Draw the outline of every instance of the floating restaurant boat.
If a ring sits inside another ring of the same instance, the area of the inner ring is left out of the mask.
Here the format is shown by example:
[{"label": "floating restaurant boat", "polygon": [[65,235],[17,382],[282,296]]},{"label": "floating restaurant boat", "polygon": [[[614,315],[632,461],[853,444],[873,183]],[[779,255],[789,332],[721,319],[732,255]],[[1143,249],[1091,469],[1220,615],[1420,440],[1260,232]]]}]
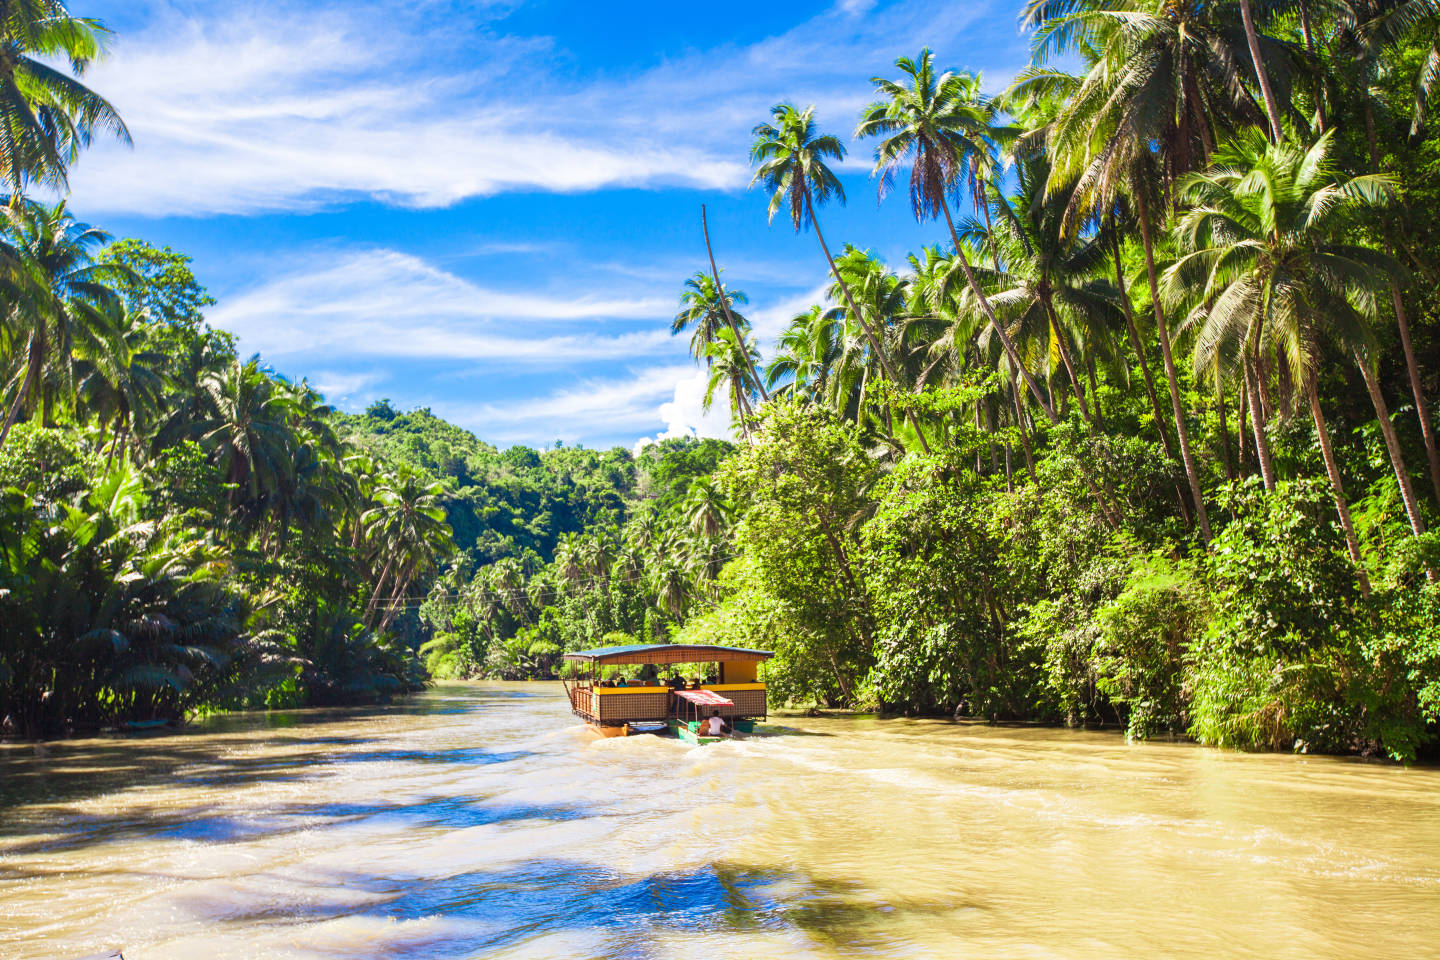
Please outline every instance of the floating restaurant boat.
[{"label": "floating restaurant boat", "polygon": [[[756,677],[758,665],[774,655],[768,651],[704,645],[653,644],[607,647],[568,653],[563,658],[575,667],[575,677],[563,678],[572,711],[604,737],[667,731],[690,743],[701,744],[723,739],[701,734],[702,721],[718,714],[733,732],[753,733],[755,722],[767,718],[766,685]],[[718,663],[718,681],[679,686],[675,680],[668,685],[656,679],[619,685],[600,678],[603,667],[633,664],[649,665],[704,664]]]}]

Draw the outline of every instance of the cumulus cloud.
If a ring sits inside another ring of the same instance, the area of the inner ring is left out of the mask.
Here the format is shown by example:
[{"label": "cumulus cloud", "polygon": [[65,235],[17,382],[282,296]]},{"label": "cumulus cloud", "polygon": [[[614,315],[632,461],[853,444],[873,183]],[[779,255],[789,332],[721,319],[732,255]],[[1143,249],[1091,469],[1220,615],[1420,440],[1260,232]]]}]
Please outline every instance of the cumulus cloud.
[{"label": "cumulus cloud", "polygon": [[709,377],[704,371],[695,371],[677,379],[674,384],[672,398],[658,407],[658,415],[666,423],[666,429],[655,436],[645,436],[636,441],[633,449],[637,452],[646,445],[657,440],[692,437],[703,438],[729,438],[733,429],[728,405],[722,401],[716,403],[709,411],[705,411],[703,400]]}]

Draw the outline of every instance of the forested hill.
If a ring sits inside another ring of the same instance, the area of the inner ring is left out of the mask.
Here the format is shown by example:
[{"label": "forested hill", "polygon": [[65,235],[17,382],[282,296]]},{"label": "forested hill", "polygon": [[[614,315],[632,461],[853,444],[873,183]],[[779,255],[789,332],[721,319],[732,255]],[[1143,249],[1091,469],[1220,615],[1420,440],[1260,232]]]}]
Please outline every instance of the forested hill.
[{"label": "forested hill", "polygon": [[695,477],[708,475],[731,450],[731,444],[716,440],[667,440],[644,447],[637,456],[623,446],[604,450],[558,446],[540,451],[519,445],[502,451],[424,408],[401,414],[383,399],[359,415],[334,414],[338,433],[351,444],[381,460],[406,464],[441,482],[445,488],[444,507],[457,547],[478,567],[509,556],[536,564],[550,564],[560,537],[590,529],[620,528],[639,509],[652,508],[664,514],[685,497]]}]

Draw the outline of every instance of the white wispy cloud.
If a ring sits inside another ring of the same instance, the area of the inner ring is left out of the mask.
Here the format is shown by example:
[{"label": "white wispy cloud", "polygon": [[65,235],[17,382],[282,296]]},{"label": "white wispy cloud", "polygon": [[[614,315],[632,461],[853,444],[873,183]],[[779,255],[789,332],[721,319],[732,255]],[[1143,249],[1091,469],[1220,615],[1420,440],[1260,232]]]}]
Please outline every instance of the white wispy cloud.
[{"label": "white wispy cloud", "polygon": [[308,382],[323,395],[330,404],[346,404],[357,400],[362,401],[369,399],[371,394],[369,389],[387,379],[387,374],[381,370],[346,371],[318,370],[307,375]]},{"label": "white wispy cloud", "polygon": [[[409,254],[385,249],[345,252],[282,275],[228,298],[210,313],[211,324],[236,334],[243,347],[276,359],[310,356],[443,358],[449,360],[484,360],[556,365],[577,361],[624,359],[674,349],[667,326],[659,322],[672,308],[672,299],[655,297],[601,299],[585,296],[525,294],[485,289]],[[647,320],[641,328],[610,333],[623,320]]]},{"label": "white wispy cloud", "polygon": [[118,37],[112,58],[92,69],[86,79],[115,103],[133,130],[135,150],[98,146],[74,168],[72,183],[77,204],[88,211],[196,215],[312,208],[356,197],[378,198],[407,206],[434,207],[509,190],[582,191],[608,187],[675,184],[730,189],[746,183],[748,130],[776,99],[820,103],[834,131],[844,133],[868,95],[865,68],[884,69],[895,55],[954,41],[992,5],[926,1],[881,6],[847,1],[777,36],[746,45],[697,49],[616,78],[595,72],[576,82],[554,72],[551,38],[504,34],[489,11],[459,37],[438,31],[409,5],[388,0],[302,7],[276,3],[210,4],[180,10],[154,0],[150,28]]},{"label": "white wispy cloud", "polygon": [[694,366],[662,365],[635,370],[628,378],[591,379],[540,396],[497,403],[467,404],[435,403],[435,412],[497,443],[544,443],[557,439],[569,443],[596,437],[628,437],[676,424],[667,407],[677,396],[677,383],[694,381],[696,373]]}]

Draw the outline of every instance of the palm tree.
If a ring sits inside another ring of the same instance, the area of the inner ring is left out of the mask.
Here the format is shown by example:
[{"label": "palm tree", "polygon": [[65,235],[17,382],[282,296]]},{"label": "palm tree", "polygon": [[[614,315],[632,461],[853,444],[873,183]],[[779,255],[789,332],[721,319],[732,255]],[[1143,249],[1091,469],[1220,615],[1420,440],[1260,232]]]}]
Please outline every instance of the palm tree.
[{"label": "palm tree", "polygon": [[361,515],[361,523],[367,540],[375,551],[387,558],[370,600],[370,610],[374,611],[387,584],[392,586],[390,601],[377,629],[383,632],[397,610],[397,603],[413,583],[433,569],[438,561],[454,549],[452,530],[446,522],[443,506],[444,488],[442,483],[429,481],[416,471],[407,468],[379,478],[372,505]]},{"label": "palm tree", "polygon": [[112,348],[106,342],[108,327],[101,312],[84,309],[84,305],[99,307],[117,297],[106,281],[115,268],[95,262],[95,251],[110,239],[105,232],[75,220],[67,211],[64,202],[53,206],[27,202],[5,208],[7,238],[0,242],[0,261],[7,269],[5,299],[8,303],[4,345],[16,361],[5,390],[10,394],[9,408],[0,431],[0,445],[22,411],[40,404],[45,421],[58,395],[73,392],[75,352],[102,355]]},{"label": "palm tree", "polygon": [[[1216,167],[1184,178],[1177,186],[1177,196],[1190,205],[1177,222],[1174,239],[1184,254],[1165,274],[1165,290],[1172,300],[1199,300],[1189,322],[1196,326],[1196,368],[1214,365],[1253,371],[1259,357],[1270,352],[1282,358],[1296,389],[1307,398],[1351,556],[1359,565],[1361,556],[1316,386],[1321,344],[1329,339],[1355,355],[1375,400],[1379,393],[1365,356],[1373,339],[1369,329],[1394,264],[1380,252],[1339,240],[1357,210],[1387,202],[1391,181],[1371,174],[1337,183],[1328,154],[1332,134],[1324,134],[1311,145],[1272,144],[1254,127],[1238,136],[1218,153]],[[1376,410],[1415,535],[1423,534],[1424,524],[1382,399],[1376,401]],[[1263,428],[1256,426],[1257,445],[1263,440]]]},{"label": "palm tree", "polygon": [[709,369],[709,377],[701,408],[706,412],[711,409],[716,393],[722,389],[729,394],[731,415],[739,420],[744,436],[749,437],[749,422],[755,413],[751,402],[759,390],[759,382],[754,373],[758,353],[753,336],[740,341],[729,327],[719,330],[714,341],[706,347],[705,355]]},{"label": "palm tree", "polygon": [[[698,271],[685,282],[685,290],[680,297],[681,309],[672,320],[672,335],[691,329],[690,353],[698,360],[703,360],[709,367],[711,359],[706,352],[708,347],[715,342],[720,329],[729,329],[737,339],[743,340],[750,329],[749,321],[735,310],[735,305],[748,303],[748,299],[742,291],[728,289],[719,284],[708,274]],[[750,378],[758,387],[763,399],[768,399],[757,368],[747,356],[751,367]]]},{"label": "palm tree", "polygon": [[[1044,135],[1057,182],[1076,183],[1067,218],[1076,225],[1093,211],[1109,209],[1128,188],[1137,215],[1154,316],[1182,460],[1204,541],[1211,540],[1208,516],[1182,402],[1169,331],[1162,311],[1155,260],[1154,231],[1163,192],[1178,176],[1204,165],[1215,150],[1215,129],[1264,122],[1264,116],[1245,86],[1246,60],[1253,62],[1243,24],[1237,29],[1234,8],[1226,3],[1175,3],[1168,0],[1028,0],[1021,24],[1036,29],[1032,51],[1032,66],[1043,69],[1051,58],[1078,53],[1087,62],[1084,74],[1068,90],[1069,98]],[[1289,46],[1260,37],[1261,59],[1279,80],[1287,76]],[[1288,102],[1288,86],[1282,85],[1280,100]],[[1043,71],[1036,75],[1042,83],[1050,80]]]},{"label": "palm tree", "polygon": [[[1394,59],[1390,55],[1400,41],[1413,31],[1428,29],[1432,38],[1423,69],[1415,81],[1415,105],[1411,131],[1412,138],[1419,134],[1431,92],[1440,75],[1440,38],[1434,27],[1440,19],[1440,5],[1430,0],[1332,0],[1337,26],[1334,42],[1335,52],[1328,64],[1332,77],[1338,69],[1361,106],[1372,174],[1379,172],[1379,151],[1376,138],[1375,100],[1370,91]],[[1391,281],[1391,299],[1426,453],[1434,500],[1440,505],[1440,442],[1436,439],[1430,407],[1421,379],[1407,311],[1399,283]],[[1391,249],[1397,247],[1392,238]]]},{"label": "palm tree", "polygon": [[[16,202],[30,180],[64,190],[68,166],[99,132],[109,134],[128,144],[130,139],[124,123],[108,102],[78,81],[90,63],[102,56],[109,31],[94,19],[73,17],[60,0],[3,0],[0,7],[0,79],[0,165]],[[72,76],[50,64],[59,59],[68,60]]]},{"label": "palm tree", "polygon": [[208,451],[233,488],[232,498],[236,507],[249,503],[253,509],[268,494],[279,489],[292,472],[296,440],[291,421],[294,413],[294,401],[288,393],[277,388],[277,383],[260,364],[257,356],[244,363],[236,361],[221,372],[207,376],[203,383],[208,409],[205,416],[192,424],[190,430]]},{"label": "palm tree", "polygon": [[975,74],[946,72],[936,76],[932,52],[926,47],[917,59],[902,57],[895,64],[909,78],[898,82],[876,77],[871,81],[885,98],[864,109],[855,137],[880,136],[875,165],[881,200],[893,185],[897,172],[908,163],[910,205],[917,220],[932,219],[943,214],[972,295],[1000,339],[1013,367],[1021,373],[1039,406],[1053,423],[1059,420],[1027,368],[1020,361],[1019,354],[977,279],[956,230],[946,195],[956,194],[971,169],[989,166],[994,147],[991,138],[996,109],[981,95],[979,78]]},{"label": "palm tree", "polygon": [[835,333],[837,328],[836,317],[839,311],[817,304],[792,318],[779,341],[776,353],[766,371],[766,381],[771,390],[815,401],[823,397],[839,356]]},{"label": "palm tree", "polygon": [[814,106],[801,111],[787,102],[772,107],[772,121],[754,127],[751,159],[758,166],[750,184],[762,183],[771,194],[768,211],[771,222],[782,206],[788,206],[794,228],[798,233],[806,226],[813,227],[833,277],[852,313],[861,324],[878,359],[888,375],[895,379],[879,337],[858,309],[825,241],[815,214],[815,206],[833,197],[844,203],[843,185],[825,163],[826,158],[842,161],[847,151],[837,137],[820,134],[814,119]]},{"label": "palm tree", "polygon": [[708,475],[696,478],[688,491],[685,504],[685,512],[689,527],[696,536],[707,538],[717,538],[725,526],[730,510],[723,493]]},{"label": "palm tree", "polygon": [[166,385],[163,371],[168,360],[163,353],[151,348],[150,325],[146,316],[133,314],[122,299],[114,299],[101,306],[78,304],[81,311],[96,311],[99,315],[92,326],[107,328],[108,334],[94,351],[78,350],[75,364],[77,397],[102,424],[102,433],[107,425],[114,428],[107,460],[133,436],[148,434],[162,409]]},{"label": "palm tree", "polygon": [[1110,333],[1123,322],[1117,289],[1098,276],[1109,254],[1100,235],[1080,239],[1068,235],[1062,226],[1070,195],[1063,190],[1046,193],[1051,164],[1040,153],[1029,153],[1016,164],[1018,193],[1010,198],[996,195],[991,204],[993,231],[970,219],[962,226],[962,237],[989,245],[1004,268],[994,279],[998,290],[992,298],[1012,326],[1055,348],[1083,417],[1094,426],[1097,416],[1090,410],[1070,346],[1072,336],[1082,351],[1103,351],[1114,356]]}]

